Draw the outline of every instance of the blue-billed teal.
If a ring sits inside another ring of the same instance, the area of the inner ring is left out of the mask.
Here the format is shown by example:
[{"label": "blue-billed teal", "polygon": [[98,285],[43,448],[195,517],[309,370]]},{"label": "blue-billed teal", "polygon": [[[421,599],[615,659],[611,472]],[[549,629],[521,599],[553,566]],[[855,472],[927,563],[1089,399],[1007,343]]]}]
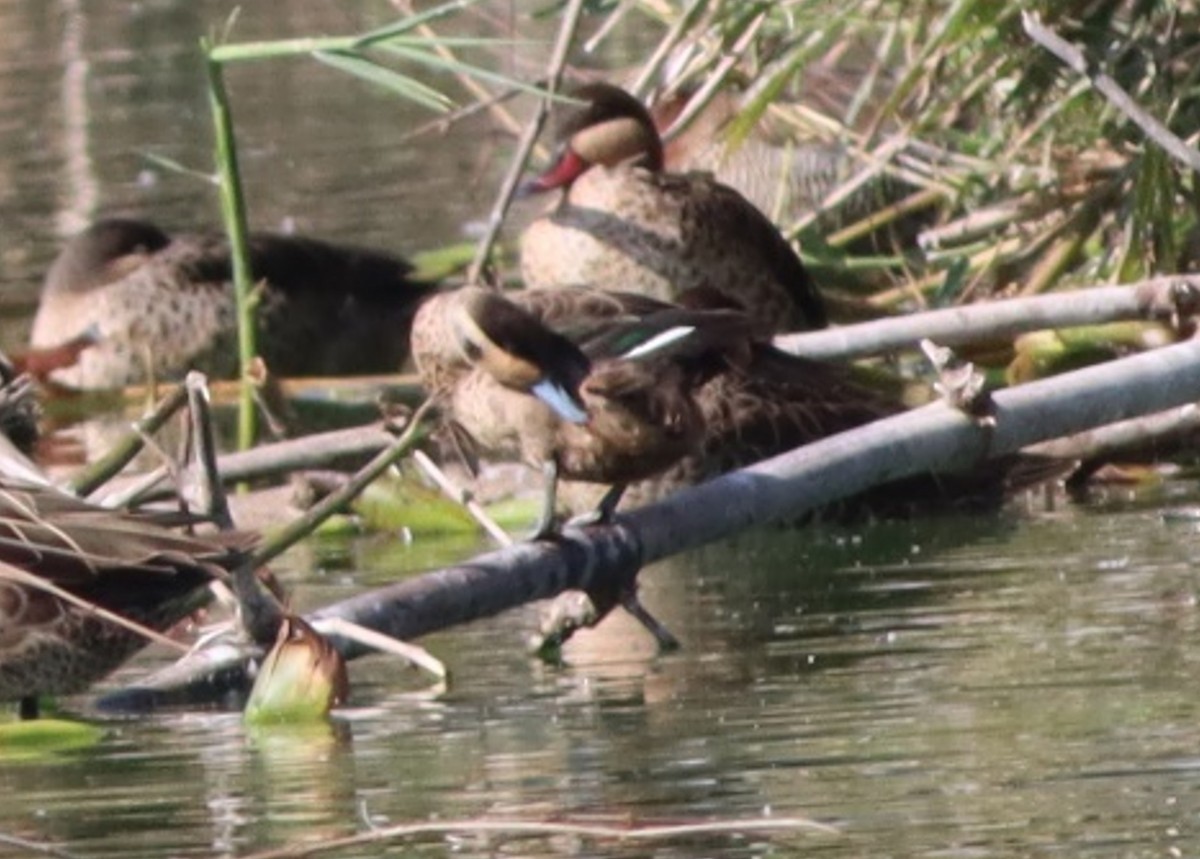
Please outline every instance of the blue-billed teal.
[{"label": "blue-billed teal", "polygon": [[[30,338],[34,353],[76,343],[64,366],[48,373],[51,382],[74,388],[112,388],[145,381],[150,377],[174,378],[193,368],[224,378],[237,374],[236,327],[229,246],[223,236],[212,234],[169,235],[149,222],[127,219],[100,220],[69,241],[48,271]],[[270,371],[281,376],[332,375],[398,371],[406,357],[411,316],[431,287],[410,279],[411,264],[387,254],[299,237],[260,234],[250,237],[250,262],[253,276],[260,284],[258,311],[260,351]]]},{"label": "blue-billed teal", "polygon": [[491,455],[516,458],[546,470],[550,489],[557,476],[616,486],[604,508],[617,500],[622,485],[653,475],[692,451],[703,435],[703,421],[691,393],[699,384],[727,360],[738,360],[736,350],[726,357],[724,341],[742,342],[753,324],[744,313],[725,310],[686,310],[637,295],[586,290],[529,290],[504,295],[475,286],[437,295],[422,306],[414,323],[413,348],[415,362],[429,391],[441,400],[448,417],[472,442]]},{"label": "blue-billed teal", "polygon": [[[443,402],[449,417],[489,454],[554,467],[566,481],[565,506],[574,513],[593,508],[599,500],[605,513],[622,497],[626,504],[643,503],[728,471],[903,411],[907,407],[896,392],[862,380],[852,369],[792,356],[773,347],[761,328],[739,312],[680,308],[638,295],[578,289],[518,291],[504,296],[479,288],[440,295],[423,306],[414,325],[414,358],[427,385]],[[1014,456],[988,463],[961,475],[927,475],[877,489],[836,511],[889,515],[949,507],[992,507],[1010,492],[1063,473],[1066,463],[1030,456]],[[644,360],[628,357],[628,342],[654,342],[656,336],[691,326],[692,332]],[[621,484],[618,492],[605,492],[594,484]]]}]

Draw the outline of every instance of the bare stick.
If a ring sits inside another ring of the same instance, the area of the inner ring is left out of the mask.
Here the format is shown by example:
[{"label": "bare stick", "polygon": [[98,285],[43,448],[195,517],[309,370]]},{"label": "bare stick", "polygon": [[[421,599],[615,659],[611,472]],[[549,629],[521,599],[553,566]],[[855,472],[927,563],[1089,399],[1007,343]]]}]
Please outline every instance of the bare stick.
[{"label": "bare stick", "polygon": [[132,428],[109,453],[73,477],[67,487],[75,494],[86,497],[114,476],[142,450],[147,436],[154,433],[165,424],[167,420],[187,402],[187,392],[183,386],[179,386],[157,404],[151,412],[134,424]]},{"label": "bare stick", "polygon": [[546,85],[547,97],[542,99],[534,116],[525,130],[488,220],[488,228],[477,249],[476,255],[468,271],[467,283],[482,283],[482,273],[486,265],[533,148],[549,114],[550,102],[557,90],[568,52],[573,39],[584,4],[584,0],[569,0],[548,67]]},{"label": "bare stick", "polygon": [[[520,132],[520,124],[502,104],[503,98],[497,98],[473,76],[457,71],[454,75],[459,84],[476,98],[478,107],[488,110],[494,120],[509,133],[515,136]],[[417,31],[422,37],[430,40],[432,50],[441,58],[452,63],[459,62],[458,58],[450,48],[438,41],[436,32],[428,24],[422,23],[417,27]],[[392,6],[402,14],[412,16],[417,13],[410,0],[392,0]]]},{"label": "bare stick", "polygon": [[174,493],[166,482],[172,473],[171,467],[163,464],[135,479],[131,482],[92,500],[101,506],[111,509],[118,509],[130,507],[151,499],[169,497]]},{"label": "bare stick", "polygon": [[641,624],[655,639],[661,652],[670,652],[680,649],[681,645],[678,639],[647,609],[634,592],[629,592],[621,596],[621,604],[629,614]]},{"label": "bare stick", "polygon": [[1020,332],[1134,319],[1172,322],[1195,311],[1195,295],[1200,295],[1200,275],[1168,275],[1133,284],[1077,290],[1071,292],[1001,300],[889,318],[810,333],[785,335],[775,339],[776,345],[785,350],[816,359],[847,359],[914,347],[923,339],[930,339],[941,345],[953,346],[981,339],[1011,336]]},{"label": "bare stick", "polygon": [[1200,410],[1194,402],[1161,412],[1135,418],[1088,430],[1078,434],[1034,445],[1027,449],[1028,453],[1064,459],[1079,459],[1114,458],[1128,452],[1192,436],[1200,430]]},{"label": "bare stick", "polygon": [[310,509],[302,516],[291,522],[270,540],[259,547],[245,564],[254,568],[264,565],[310,533],[322,522],[341,509],[397,460],[408,452],[423,430],[422,421],[432,406],[432,401],[426,401],[412,416],[405,430],[390,447],[380,453],[339,490],[328,495]]},{"label": "bare stick", "polygon": [[59,859],[79,859],[78,854],[71,853],[61,848],[51,844],[33,841],[18,836],[0,832],[0,844],[17,848],[21,850],[48,856],[59,857]]},{"label": "bare stick", "polygon": [[[365,426],[319,433],[260,446],[250,450],[223,455],[218,458],[217,467],[224,482],[233,483],[290,473],[296,470],[318,468],[349,458],[365,459],[388,447],[395,439],[395,435],[387,431],[381,422]],[[158,468],[119,491],[105,496],[102,503],[109,507],[124,506],[139,501],[161,499],[170,495],[170,489],[160,485],[169,474],[167,468]]]},{"label": "bare stick", "polygon": [[446,680],[448,673],[444,664],[424,648],[384,635],[343,618],[328,618],[312,625],[317,631],[327,636],[340,635],[383,653],[395,655],[424,670],[439,680]]},{"label": "bare stick", "polygon": [[753,18],[727,54],[718,62],[701,88],[689,99],[688,103],[664,134],[664,138],[668,139],[679,129],[685,128],[705,107],[733,70],[748,48],[752,45],[757,34],[767,19],[768,10],[764,9]]},{"label": "bare stick", "polygon": [[692,0],[687,9],[678,16],[651,56],[644,64],[636,80],[630,87],[630,92],[642,99],[646,96],[652,82],[659,73],[661,67],[681,40],[683,35],[708,8],[709,4],[706,0]]},{"label": "bare stick", "polygon": [[470,492],[456,485],[437,464],[422,451],[418,450],[413,453],[414,462],[438,487],[446,496],[463,506],[497,544],[501,546],[511,545],[513,540],[487,513],[479,503],[471,496]]},{"label": "bare stick", "polygon": [[180,495],[188,504],[197,508],[223,530],[232,530],[233,522],[218,469],[207,381],[202,373],[192,371],[187,374],[185,385],[189,401],[189,428],[191,436],[184,464],[180,470]]},{"label": "bare stick", "polygon": [[1064,39],[1041,22],[1040,16],[1027,11],[1022,13],[1022,23],[1027,34],[1070,68],[1087,78],[1095,89],[1108,100],[1110,104],[1135,124],[1153,141],[1171,156],[1192,171],[1200,171],[1200,151],[1190,146],[1175,134],[1160,121],[1138,105],[1129,94],[1124,91],[1112,77],[1091,67],[1081,50]]}]

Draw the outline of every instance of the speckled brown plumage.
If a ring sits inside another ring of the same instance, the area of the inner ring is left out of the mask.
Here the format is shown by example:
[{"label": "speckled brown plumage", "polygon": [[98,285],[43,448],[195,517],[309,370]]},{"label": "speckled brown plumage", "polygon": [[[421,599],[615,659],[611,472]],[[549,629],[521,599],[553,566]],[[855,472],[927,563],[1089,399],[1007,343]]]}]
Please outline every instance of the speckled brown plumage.
[{"label": "speckled brown plumage", "polygon": [[635,99],[615,87],[592,83],[574,94],[588,103],[578,113],[568,115],[563,128],[564,158],[577,160],[584,171],[572,179],[560,163],[532,185],[541,188],[566,186],[559,201],[528,227],[521,239],[521,269],[528,287],[542,288],[584,285],[640,292],[662,300],[674,300],[689,290],[714,291],[775,331],[821,327],[826,323],[823,302],[798,257],[768,218],[735,190],[714,180],[710,173],[662,173],[662,147],[649,114]]},{"label": "speckled brown plumage", "polygon": [[[696,448],[653,479],[630,486],[623,503],[633,506],[663,497],[679,489],[818,440],[901,412],[905,408],[898,399],[856,381],[847,369],[790,356],[762,343],[752,345],[752,358],[714,375],[693,391],[704,429]],[[571,507],[588,508],[592,492],[569,489],[565,494]]]},{"label": "speckled brown plumage", "polygon": [[[102,220],[68,242],[48,273],[30,338],[33,349],[49,349],[86,334],[95,342],[80,352],[75,365],[52,371],[53,382],[76,388],[111,388],[147,380],[147,367],[160,377],[175,377],[192,368],[225,378],[237,373],[236,326],[229,247],[223,236],[202,234],[170,236],[149,223],[132,220]],[[397,371],[407,355],[408,330],[417,305],[430,288],[409,279],[409,263],[375,251],[338,246],[312,239],[263,234],[252,236],[250,251],[252,275],[263,283],[259,308],[259,349],[271,371],[283,376],[348,374]]]},{"label": "speckled brown plumage", "polygon": [[[666,497],[679,489],[904,411],[906,406],[897,396],[857,380],[850,369],[794,357],[763,343],[754,343],[749,361],[734,364],[707,379],[693,391],[704,430],[695,448],[653,478],[629,485],[621,501],[628,509]],[[987,461],[961,474],[919,475],[875,488],[821,512],[842,519],[865,515],[891,517],[949,509],[993,509],[1013,492],[1061,476],[1071,463],[1038,456],[1015,455]],[[576,512],[592,508],[600,494],[594,488],[581,483],[565,484],[559,492],[565,509]]]},{"label": "speckled brown plumage", "polygon": [[147,643],[143,637],[28,582],[25,576],[53,585],[84,600],[160,631],[168,628],[208,601],[208,582],[225,576],[226,570],[243,557],[249,541],[244,535],[195,536],[181,533],[167,526],[173,515],[131,514],[100,508],[50,489],[4,482],[0,487],[0,699],[30,701],[39,696],[78,693],[114,669]]},{"label": "speckled brown plumage", "polygon": [[[435,296],[420,309],[413,328],[414,360],[428,388],[442,400],[450,417],[482,448],[494,456],[518,458],[536,466],[554,462],[563,476],[603,483],[622,483],[654,474],[693,449],[702,435],[702,421],[691,391],[711,371],[712,363],[725,361],[723,340],[732,334],[743,338],[751,324],[744,315],[728,311],[685,311],[639,295],[607,293],[583,289],[516,292],[505,297],[469,289]],[[485,306],[478,301],[486,295],[489,306],[502,301],[522,311],[509,319],[517,328],[504,333],[488,327],[488,337],[509,343],[504,354],[531,353],[519,343],[542,329],[571,333],[570,342],[540,364],[546,376],[558,373],[586,411],[586,423],[566,420],[525,388],[503,381],[517,374],[498,371],[488,349],[464,345],[464,330],[473,331]],[[623,360],[612,353],[625,345],[624,332],[645,338],[638,325],[654,330],[684,322],[701,328],[685,345],[644,360]],[[565,373],[551,366],[565,361],[576,366]],[[456,322],[464,315],[477,314],[471,323]]]}]

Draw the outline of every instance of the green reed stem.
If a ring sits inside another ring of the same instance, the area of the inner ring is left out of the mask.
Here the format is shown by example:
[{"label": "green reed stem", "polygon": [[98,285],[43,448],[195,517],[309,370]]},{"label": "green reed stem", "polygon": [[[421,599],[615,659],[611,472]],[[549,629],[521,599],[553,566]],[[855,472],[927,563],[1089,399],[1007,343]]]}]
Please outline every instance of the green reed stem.
[{"label": "green reed stem", "polygon": [[215,154],[223,222],[229,238],[238,327],[239,374],[240,378],[237,441],[239,449],[248,449],[253,445],[256,434],[256,414],[250,377],[251,363],[257,352],[255,317],[255,299],[252,289],[252,276],[249,264],[247,217],[239,170],[231,109],[224,84],[222,63],[213,58],[215,50],[208,40],[202,40],[208,85],[209,102],[213,118],[216,147]]}]

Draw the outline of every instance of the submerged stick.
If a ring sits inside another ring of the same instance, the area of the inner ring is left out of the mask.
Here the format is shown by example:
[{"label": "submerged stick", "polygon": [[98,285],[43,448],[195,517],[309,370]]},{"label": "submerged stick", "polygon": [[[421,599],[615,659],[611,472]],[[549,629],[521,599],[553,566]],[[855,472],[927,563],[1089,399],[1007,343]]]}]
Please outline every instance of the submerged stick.
[{"label": "submerged stick", "polygon": [[808,830],[831,835],[840,835],[840,830],[807,818],[758,817],[678,824],[646,825],[611,825],[557,821],[533,821],[482,819],[403,824],[373,829],[363,833],[318,842],[306,841],[293,847],[283,847],[249,855],[245,859],[292,859],[376,843],[434,837],[496,835],[506,837],[587,838],[606,841],[650,842],[718,835],[741,836],[746,834]]}]

